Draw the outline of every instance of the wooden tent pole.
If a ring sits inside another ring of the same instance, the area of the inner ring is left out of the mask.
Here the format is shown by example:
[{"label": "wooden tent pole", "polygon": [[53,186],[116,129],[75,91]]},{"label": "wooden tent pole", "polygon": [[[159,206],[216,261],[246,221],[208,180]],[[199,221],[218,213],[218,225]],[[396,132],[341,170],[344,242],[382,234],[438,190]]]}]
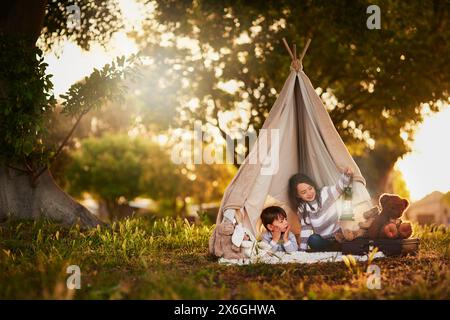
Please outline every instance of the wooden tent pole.
[{"label": "wooden tent pole", "polygon": [[299,58],[300,61],[302,61],[310,44],[312,39],[310,37],[307,41],[307,42],[304,48],[302,53]]},{"label": "wooden tent pole", "polygon": [[297,55],[296,49],[296,45],[294,42],[293,47],[293,53],[291,50],[285,38],[283,37],[282,39],[285,46],[292,60],[291,66],[297,71],[299,70],[302,64],[302,61],[310,44],[312,39],[308,38],[307,42],[301,54],[297,60],[297,58],[296,53]]},{"label": "wooden tent pole", "polygon": [[295,57],[292,52],[285,38],[283,37],[282,39],[286,48],[289,53],[289,56],[290,54],[292,60],[295,60]]}]

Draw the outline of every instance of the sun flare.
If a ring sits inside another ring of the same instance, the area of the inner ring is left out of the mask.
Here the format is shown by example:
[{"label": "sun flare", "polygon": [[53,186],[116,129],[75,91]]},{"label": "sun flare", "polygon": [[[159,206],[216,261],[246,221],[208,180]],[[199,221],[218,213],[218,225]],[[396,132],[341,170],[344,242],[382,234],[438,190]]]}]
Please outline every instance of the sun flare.
[{"label": "sun flare", "polygon": [[409,189],[412,201],[418,200],[435,190],[445,192],[450,191],[450,145],[449,141],[450,135],[450,107],[446,106],[441,112],[428,116],[420,126],[415,135],[415,140],[412,147],[412,152],[406,155],[396,163],[396,168],[402,172],[407,185]]}]

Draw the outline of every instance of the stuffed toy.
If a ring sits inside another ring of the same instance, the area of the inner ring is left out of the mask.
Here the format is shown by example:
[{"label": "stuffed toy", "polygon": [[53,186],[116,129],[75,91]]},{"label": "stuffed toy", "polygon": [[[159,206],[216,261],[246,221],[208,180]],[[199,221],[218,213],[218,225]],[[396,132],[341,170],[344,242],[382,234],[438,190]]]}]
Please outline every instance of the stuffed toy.
[{"label": "stuffed toy", "polygon": [[359,230],[341,230],[335,234],[335,238],[338,242],[342,243],[344,241],[351,241],[357,238],[363,238],[368,236],[368,229],[373,220],[375,216],[379,214],[379,210],[377,206],[375,206],[370,209],[362,214],[364,221],[359,223]]},{"label": "stuffed toy", "polygon": [[217,225],[213,231],[213,233],[209,241],[209,252],[214,255],[218,257],[222,257],[226,259],[241,259],[245,258],[245,254],[241,248],[232,243],[232,236],[234,232],[235,227],[233,223],[226,220]]},{"label": "stuffed toy", "polygon": [[379,210],[378,206],[374,206],[374,207],[364,213],[363,215],[365,219],[365,221],[359,223],[359,227],[363,230],[364,230],[364,235],[367,235],[368,237],[368,230],[371,225],[375,219],[379,214]]},{"label": "stuffed toy", "polygon": [[210,239],[209,244],[209,252],[218,257],[222,257],[226,259],[234,259],[249,258],[252,256],[254,247],[256,240],[252,233],[239,222],[242,220],[239,215],[236,215],[235,209],[227,209],[224,213],[222,222],[216,226]]},{"label": "stuffed toy", "polygon": [[335,239],[340,243],[342,243],[344,241],[351,241],[357,238],[363,237],[365,234],[365,230],[361,229],[357,230],[349,230],[345,229],[343,230],[339,230],[335,235]]},{"label": "stuffed toy", "polygon": [[[400,218],[409,206],[408,200],[400,197],[397,195],[384,193],[386,194],[381,195],[379,200],[380,210],[379,214],[374,216],[369,219],[368,236],[372,239],[384,238],[395,239],[402,239],[409,238],[412,233],[412,228],[410,223],[404,223]],[[363,226],[367,228],[367,225]]]},{"label": "stuffed toy", "polygon": [[351,241],[357,238],[364,238],[377,239],[381,238],[398,239],[405,239],[410,237],[412,233],[412,228],[410,223],[403,222],[400,218],[409,206],[408,200],[402,198],[397,195],[384,193],[379,199],[379,207],[375,206],[369,210],[363,213],[364,221],[359,223],[360,230],[354,231],[345,230],[337,233],[335,237],[338,242]]},{"label": "stuffed toy", "polygon": [[246,228],[241,225],[243,224],[236,224],[235,227],[231,240],[233,244],[237,247],[240,247],[244,253],[246,257],[250,258],[252,254],[252,250],[256,241],[256,240],[250,231]]}]

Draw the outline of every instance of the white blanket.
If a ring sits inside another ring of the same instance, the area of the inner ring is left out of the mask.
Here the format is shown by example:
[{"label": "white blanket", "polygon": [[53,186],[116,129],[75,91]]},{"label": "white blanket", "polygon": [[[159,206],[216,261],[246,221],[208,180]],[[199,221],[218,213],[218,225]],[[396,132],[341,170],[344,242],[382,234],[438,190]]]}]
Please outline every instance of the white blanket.
[{"label": "white blanket", "polygon": [[[306,263],[329,262],[338,262],[343,261],[342,257],[345,256],[340,252],[310,252],[298,251],[290,253],[280,252],[272,252],[258,242],[258,249],[254,251],[251,257],[243,259],[231,259],[219,258],[218,262],[221,264],[230,265],[246,265],[254,263],[280,264],[287,263]],[[353,255],[356,261],[367,261],[369,255]],[[374,258],[382,258],[386,256],[381,252],[375,252]]]}]

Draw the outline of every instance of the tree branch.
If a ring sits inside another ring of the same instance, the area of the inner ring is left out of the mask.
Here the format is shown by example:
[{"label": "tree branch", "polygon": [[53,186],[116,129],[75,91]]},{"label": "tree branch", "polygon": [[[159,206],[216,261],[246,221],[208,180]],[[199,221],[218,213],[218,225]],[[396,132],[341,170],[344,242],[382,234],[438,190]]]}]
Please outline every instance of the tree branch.
[{"label": "tree branch", "polygon": [[24,173],[29,174],[29,171],[23,169],[7,164],[6,165],[7,167],[11,169],[19,171]]},{"label": "tree branch", "polygon": [[[213,93],[211,93],[211,95],[214,105],[214,116],[217,120],[217,125],[215,125],[207,120],[209,123],[217,127],[218,128],[221,135],[224,140],[227,140],[227,134],[220,126],[219,120],[218,117],[218,111],[219,111],[217,106],[216,99]],[[234,149],[233,151],[233,165],[237,168],[239,168],[239,166],[237,162],[237,153]]]},{"label": "tree branch", "polygon": [[80,122],[83,117],[90,109],[86,109],[88,110],[83,111],[78,118],[72,128],[66,136],[62,143],[60,145],[55,154],[49,159],[48,164],[43,167],[33,178],[34,183],[50,166],[51,166],[62,151],[62,150],[67,143],[74,132],[75,130],[78,126]]}]

